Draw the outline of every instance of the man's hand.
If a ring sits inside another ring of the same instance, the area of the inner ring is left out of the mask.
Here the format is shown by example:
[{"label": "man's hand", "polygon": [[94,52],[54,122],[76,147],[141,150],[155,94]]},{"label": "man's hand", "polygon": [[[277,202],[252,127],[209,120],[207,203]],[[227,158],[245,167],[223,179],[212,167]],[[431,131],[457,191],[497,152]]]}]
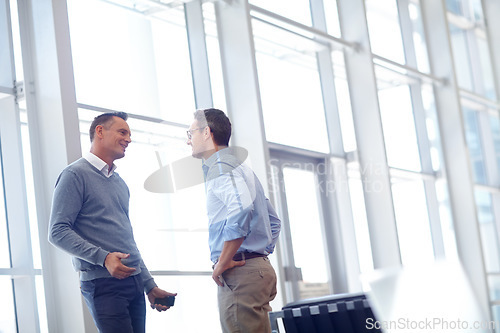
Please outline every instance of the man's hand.
[{"label": "man's hand", "polygon": [[105,259],[104,265],[112,277],[119,279],[124,279],[130,276],[136,269],[124,265],[121,261],[122,259],[126,259],[131,255],[118,252],[112,252],[107,255]]},{"label": "man's hand", "polygon": [[169,296],[175,296],[178,294],[176,293],[170,293],[161,289],[157,287],[153,287],[147,295],[149,301],[152,309],[155,309],[160,312],[165,311],[170,308],[169,306],[165,306],[160,304],[155,304],[155,298],[163,298]]},{"label": "man's hand", "polygon": [[221,279],[222,274],[227,270],[237,266],[241,266],[245,265],[245,261],[236,261],[230,260],[227,265],[223,265],[221,261],[217,262],[217,263],[214,267],[212,277],[216,284],[220,286],[224,286],[224,285]]}]

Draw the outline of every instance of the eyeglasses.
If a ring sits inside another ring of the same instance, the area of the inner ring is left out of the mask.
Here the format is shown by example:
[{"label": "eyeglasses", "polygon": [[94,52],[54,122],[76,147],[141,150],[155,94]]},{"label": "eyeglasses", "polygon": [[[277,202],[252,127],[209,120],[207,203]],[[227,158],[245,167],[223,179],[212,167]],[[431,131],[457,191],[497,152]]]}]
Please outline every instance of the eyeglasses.
[{"label": "eyeglasses", "polygon": [[188,139],[189,140],[191,140],[192,136],[192,135],[194,132],[194,131],[206,128],[204,127],[198,127],[200,128],[191,129],[186,131]]}]

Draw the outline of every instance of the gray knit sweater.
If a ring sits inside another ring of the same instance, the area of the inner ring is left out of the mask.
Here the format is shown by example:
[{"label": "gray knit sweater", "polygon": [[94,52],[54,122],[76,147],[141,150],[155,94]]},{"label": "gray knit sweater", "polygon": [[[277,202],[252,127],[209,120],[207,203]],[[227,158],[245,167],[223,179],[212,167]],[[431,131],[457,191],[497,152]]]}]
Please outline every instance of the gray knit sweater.
[{"label": "gray knit sweater", "polygon": [[60,175],[56,183],[53,198],[49,229],[49,241],[54,245],[70,253],[73,257],[73,263],[75,270],[80,271],[80,280],[85,281],[101,278],[112,277],[104,266],[105,259],[108,253],[115,252],[129,253],[130,257],[121,261],[126,265],[137,269],[133,274],[140,274],[143,280],[145,292],[149,292],[156,284],[144,264],[134,239],[132,228],[129,217],[129,191],[127,185],[116,172],[109,178],[105,176],[85,159],[81,158],[65,168]]}]

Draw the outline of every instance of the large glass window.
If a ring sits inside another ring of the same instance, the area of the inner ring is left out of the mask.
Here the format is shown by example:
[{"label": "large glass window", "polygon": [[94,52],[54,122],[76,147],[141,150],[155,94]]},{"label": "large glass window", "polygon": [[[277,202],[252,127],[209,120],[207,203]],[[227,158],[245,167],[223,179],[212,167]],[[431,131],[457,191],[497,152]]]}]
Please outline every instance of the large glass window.
[{"label": "large glass window", "polygon": [[458,15],[463,15],[462,0],[446,0],[447,9],[451,12]]},{"label": "large glass window", "polygon": [[459,86],[466,89],[473,90],[472,71],[470,61],[468,55],[468,42],[466,32],[461,29],[457,26],[453,24],[450,24],[450,34],[452,43],[455,66],[456,70],[456,74]]},{"label": "large glass window", "polygon": [[496,96],[491,58],[491,54],[489,48],[484,17],[481,2],[476,0],[455,0],[453,1],[447,1],[448,17],[456,74],[459,86],[464,89],[469,90],[494,100]]},{"label": "large glass window", "polygon": [[[172,126],[165,123],[154,123],[137,119],[132,115],[128,121],[132,135],[132,142],[127,149],[126,156],[114,162],[118,165],[117,171],[127,184],[130,191],[130,217],[134,230],[134,236],[146,265],[153,275],[160,288],[180,294],[173,313],[165,316],[148,315],[148,327],[153,330],[157,330],[168,322],[175,321],[178,329],[184,332],[199,332],[203,326],[205,332],[218,332],[218,323],[216,297],[205,296],[211,289],[214,294],[217,288],[210,277],[211,265],[208,244],[208,224],[205,207],[205,194],[201,176],[198,185],[174,191],[169,187],[154,189],[170,193],[155,193],[144,183],[151,175],[166,166],[173,166],[187,160],[199,161],[191,158],[191,151],[186,144],[185,127]],[[99,113],[81,109],[79,113],[80,121],[82,148],[84,152],[90,150],[90,142],[87,130],[92,119]],[[190,320],[194,298],[203,295],[206,318],[203,323]],[[195,177],[182,171],[181,177]],[[189,251],[181,250],[189,246]]]},{"label": "large glass window", "polygon": [[359,164],[355,162],[349,164],[348,169],[348,177],[349,191],[352,208],[353,222],[355,230],[360,269],[361,273],[367,273],[373,271],[374,267],[373,259],[371,249],[371,244],[364,198],[364,187],[359,168]]},{"label": "large glass window", "polygon": [[464,108],[464,118],[466,134],[467,143],[474,173],[474,178],[477,183],[486,184],[487,182],[486,170],[485,167],[483,153],[483,149],[477,111],[470,109]]},{"label": "large glass window", "polygon": [[397,4],[395,0],[365,0],[366,6],[366,13],[369,31],[370,40],[372,52],[378,55],[403,64],[405,63],[405,57],[401,32],[398,16]]},{"label": "large glass window", "polygon": [[28,122],[26,111],[25,101],[19,103],[21,122],[21,135],[23,150],[23,156],[24,162],[27,199],[31,241],[33,257],[33,264],[35,269],[41,269],[42,265],[40,245],[40,237],[39,232],[35,196],[33,173],[33,165],[31,156],[31,148],[29,135]]},{"label": "large glass window", "polygon": [[[299,282],[300,299],[322,296],[332,293],[329,287],[329,278],[327,260],[327,255],[324,238],[318,208],[318,190],[314,172],[295,168],[285,167],[283,171],[286,193],[286,197],[293,250],[295,266],[300,269],[302,278]],[[317,255],[317,260],[311,260],[311,254]]]},{"label": "large glass window", "polygon": [[476,203],[478,211],[478,218],[482,243],[483,249],[484,262],[486,267],[486,271],[490,273],[500,273],[500,252],[497,229],[492,208],[492,199],[490,193],[482,191],[476,190],[475,195]]},{"label": "large glass window", "polygon": [[5,333],[17,333],[16,315],[14,306],[13,291],[12,279],[8,276],[0,276],[0,293],[2,296],[2,302],[0,302],[0,332]]},{"label": "large glass window", "polygon": [[[498,110],[490,110],[488,102],[472,95],[468,98],[462,98],[463,117],[468,150],[473,172],[474,183],[487,186],[476,186],[475,193],[475,199],[478,223],[481,240],[483,260],[487,276],[491,304],[498,303],[499,279],[500,265],[498,233],[498,194],[495,189],[499,184],[499,177],[500,127],[498,117]],[[490,56],[484,28],[484,24],[480,2],[463,0],[461,3],[462,7],[462,14],[461,19],[474,25],[473,27],[462,24],[452,15],[448,15],[453,22],[460,26],[463,35],[469,45],[469,49],[465,50],[465,55],[458,55],[454,49],[454,57],[460,59],[468,57],[471,74],[469,87],[475,94],[483,96],[492,100],[496,99]],[[494,316],[497,321],[500,307],[492,306]],[[458,75],[460,88],[466,88],[467,83]],[[462,69],[457,69],[458,74]]]},{"label": "large glass window", "polygon": [[[209,271],[211,267],[208,248],[208,225],[205,209],[205,199],[204,186],[201,181],[195,186],[179,190],[168,187],[157,189],[161,191],[170,193],[153,193],[145,184],[146,180],[153,174],[165,166],[171,166],[191,158],[190,146],[186,145],[185,128],[175,127],[164,124],[156,124],[130,117],[128,121],[132,135],[132,142],[127,149],[125,158],[115,161],[118,167],[117,171],[127,184],[130,190],[130,218],[134,227],[134,233],[136,241],[149,270],[178,271]],[[82,147],[84,152],[89,151],[90,147],[90,141],[86,129],[90,126],[90,122],[97,113],[81,110],[80,115],[82,134]],[[196,251],[179,251],[188,244],[196,244]],[[182,174],[181,177],[194,177],[197,175],[190,175]]]},{"label": "large glass window", "polygon": [[266,135],[268,141],[311,150],[325,152],[329,151],[328,140],[320,80],[316,58],[316,50],[326,47],[313,41],[290,32],[278,29],[257,20],[253,20],[257,67]]},{"label": "large glass window", "polygon": [[495,86],[493,74],[493,69],[491,61],[490,54],[489,46],[487,42],[486,37],[483,33],[478,33],[477,40],[477,49],[480,67],[480,71],[483,85],[482,89],[484,96],[495,101],[496,97]]},{"label": "large glass window", "polygon": [[[192,112],[195,108],[190,62],[183,7],[170,9],[157,14],[153,20],[144,15],[139,15],[103,1],[92,0],[88,1],[70,0],[68,6],[77,100],[81,103],[184,123],[188,123],[192,117]],[[134,7],[141,14],[140,7]],[[88,24],[91,16],[93,24]]]},{"label": "large glass window", "polygon": [[[421,10],[419,1],[410,1],[408,5],[408,11],[409,17],[411,21],[412,31],[412,42],[415,54],[415,59],[417,63],[417,67],[420,71],[425,73],[430,72],[430,68],[425,37],[424,25],[423,24]],[[406,40],[405,43],[409,43]]]},{"label": "large glass window", "polygon": [[325,0],[327,1],[323,1],[323,2],[325,13],[327,28],[327,32],[331,35],[335,36],[336,37],[341,37],[340,23],[339,20],[337,4],[338,3],[334,0]]},{"label": "large glass window", "polygon": [[388,162],[390,166],[408,170],[421,171],[420,159],[413,115],[413,111],[409,88],[407,85],[401,85],[382,87],[379,82],[379,102]]},{"label": "large glass window", "polygon": [[457,246],[454,229],[452,214],[450,205],[450,201],[447,181],[444,179],[438,179],[435,184],[436,192],[436,196],[438,203],[438,210],[439,218],[441,222],[441,228],[443,236],[443,244],[445,252],[447,258],[455,260],[458,260]]},{"label": "large glass window", "polygon": [[492,302],[498,303],[499,295],[499,279],[500,265],[498,233],[498,194],[496,190],[500,181],[500,175],[498,171],[500,146],[500,129],[497,109],[491,111],[489,99],[495,104],[497,98],[491,52],[487,32],[485,18],[483,14],[482,1],[478,0],[447,0],[448,20],[450,31],[456,75],[461,91],[462,97],[461,101],[468,152],[472,167],[474,183],[487,186],[476,186],[475,193],[475,199],[478,223],[481,239],[483,260],[488,279],[490,298],[494,319],[499,320],[500,308]]},{"label": "large glass window", "polygon": [[436,171],[440,170],[442,166],[441,159],[441,141],[439,129],[438,116],[437,117],[435,98],[433,91],[433,88],[431,84],[421,84],[421,91],[422,105],[425,115],[426,134],[430,145],[429,149],[430,149],[431,166],[432,170]]},{"label": "large glass window", "polygon": [[45,289],[43,284],[43,280],[42,276],[38,275],[39,276],[35,276],[36,294],[37,305],[40,330],[41,333],[49,333],[48,326],[47,313],[46,306]]},{"label": "large glass window", "polygon": [[214,4],[209,2],[205,2],[202,7],[203,9],[204,25],[206,37],[206,43],[210,74],[211,85],[213,101],[213,106],[222,110],[227,110],[226,105],[222,68],[220,55],[215,13]]},{"label": "large glass window", "polygon": [[[116,161],[118,172],[130,189],[130,217],[134,230],[134,236],[146,265],[161,288],[178,293],[175,307],[166,313],[159,314],[148,312],[148,330],[155,331],[168,326],[174,331],[193,332],[220,332],[217,311],[216,286],[210,277],[212,264],[209,257],[208,234],[203,176],[197,184],[180,189],[177,173],[173,179],[148,184],[149,177],[167,168],[181,165],[187,160],[201,162],[192,159],[185,132],[195,110],[193,86],[184,12],[184,6],[157,6],[152,2],[125,8],[120,5],[94,0],[88,1],[70,0],[68,4],[77,98],[80,107],[79,111],[82,151],[87,152],[90,148],[88,129],[93,118],[101,113],[93,109],[127,111],[130,116],[128,121],[132,134],[132,141],[127,150],[125,158]],[[214,104],[223,109],[225,104],[217,37],[212,3],[203,6],[205,21]],[[206,310],[197,321],[193,321],[192,304],[197,304]],[[93,16],[93,24],[90,28],[86,17]],[[184,168],[181,177],[191,177]],[[201,171],[201,165],[190,169]],[[109,24],[109,17],[113,17],[113,25]],[[178,187],[170,187],[167,182]]]},{"label": "large glass window", "polygon": [[492,134],[493,144],[494,145],[495,157],[496,167],[500,169],[500,120],[498,116],[496,115],[490,115],[489,118],[490,122],[490,126]]},{"label": "large glass window", "polygon": [[[24,75],[23,61],[26,54],[21,55],[21,34],[19,18],[24,18],[23,13],[18,13],[18,1],[1,1],[0,8],[0,66],[0,141],[0,294],[2,298],[0,306],[0,332],[11,333],[19,332],[20,328],[35,332],[47,332],[45,309],[45,303],[43,299],[37,299],[33,288],[26,286],[27,282],[40,278],[41,259],[36,219],[30,219],[28,228],[27,212],[22,209],[30,209],[30,213],[35,211],[35,200],[31,201],[34,207],[26,207],[23,194],[33,195],[33,186],[29,179],[31,175],[31,160],[25,155],[30,153],[18,139],[25,135],[20,133],[25,129],[26,120],[21,113],[21,126],[19,126],[19,110],[25,108],[23,85]],[[40,309],[37,317],[24,306],[28,304],[37,304]],[[16,172],[20,166],[24,167],[25,175]],[[21,290],[22,298],[13,291]],[[39,292],[43,296],[43,285]],[[35,318],[40,318],[40,324]],[[33,253],[33,258],[28,256]],[[33,264],[35,269],[31,269]]]},{"label": "large glass window", "polygon": [[[419,0],[366,0],[357,8],[368,22],[368,36],[357,30],[359,22],[341,16],[344,30],[355,29],[361,39],[369,38],[371,50],[359,49],[330,36],[341,38],[337,5],[349,1],[272,0],[249,0],[260,100],[266,138],[273,154],[289,156],[301,161],[298,167],[272,166],[278,169],[280,194],[284,225],[278,248],[280,253],[279,273],[285,300],[289,299],[290,280],[296,284],[293,297],[306,298],[336,292],[338,273],[333,270],[338,249],[326,232],[334,230],[358,253],[342,253],[349,274],[367,273],[375,267],[370,243],[384,241],[384,235],[370,234],[369,226],[374,210],[365,193],[373,189],[363,179],[359,156],[357,139],[366,136],[354,127],[352,105],[359,105],[350,93],[361,87],[351,86],[345,61],[363,54],[375,64],[376,86],[368,84],[361,89],[376,89],[385,147],[371,146],[385,151],[391,184],[389,200],[393,205],[400,253],[404,265],[428,263],[439,253],[447,258],[458,257],[447,181],[441,157],[440,130],[434,96],[444,78],[435,78],[431,73],[425,37],[433,26],[424,26]],[[101,0],[68,0],[71,46],[83,152],[89,151],[88,126],[99,110],[127,111],[133,139],[125,158],[117,161],[117,171],[130,188],[130,215],[137,243],[145,262],[161,288],[178,293],[176,306],[166,313],[147,312],[147,331],[219,332],[216,287],[211,278],[204,187],[201,181],[191,186],[153,193],[146,183],[149,177],[166,166],[178,165],[191,155],[184,135],[195,108],[194,85],[198,90],[189,52],[196,40],[186,30],[185,2]],[[454,69],[462,99],[464,130],[468,146],[476,188],[475,197],[483,254],[490,291],[490,301],[500,304],[500,247],[497,221],[500,156],[500,122],[496,108],[496,81],[481,0],[445,0]],[[10,246],[5,202],[9,194],[4,191],[2,166],[0,162],[0,277],[0,332],[17,332],[16,320],[23,320],[16,306],[11,269]],[[213,106],[226,111],[225,83],[220,52],[214,1],[201,1],[206,39],[210,84]],[[41,268],[40,242],[35,205],[33,173],[26,107],[21,99],[17,101],[21,110],[21,131],[34,266],[37,274]],[[303,167],[304,161],[318,157],[341,165],[333,177],[348,189],[343,192],[328,187],[333,193],[319,193],[318,174]],[[10,0],[17,82],[23,80],[16,0]],[[42,275],[37,275],[35,280],[41,331],[48,332]],[[332,213],[325,197],[331,194],[339,208]],[[325,26],[312,21],[311,12],[315,18],[325,15]],[[342,138],[344,152],[338,153],[335,140]],[[494,315],[500,318],[500,306],[493,306]],[[229,2],[220,7],[237,5],[242,2]]]},{"label": "large glass window", "polygon": [[422,181],[417,181],[404,179],[392,178],[392,190],[397,226],[398,236],[402,261],[403,265],[429,264],[433,262],[434,257],[429,218],[426,201],[426,195]]}]

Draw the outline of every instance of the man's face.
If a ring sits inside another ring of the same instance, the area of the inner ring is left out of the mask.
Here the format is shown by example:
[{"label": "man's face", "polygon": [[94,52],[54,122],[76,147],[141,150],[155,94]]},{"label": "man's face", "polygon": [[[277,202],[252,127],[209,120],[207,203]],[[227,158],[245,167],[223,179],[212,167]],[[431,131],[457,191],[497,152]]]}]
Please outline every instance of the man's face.
[{"label": "man's face", "polygon": [[188,130],[188,139],[187,144],[192,147],[192,156],[196,158],[202,158],[203,154],[206,150],[205,144],[206,140],[204,140],[203,131],[205,127],[200,127],[198,121],[195,119]]},{"label": "man's face", "polygon": [[104,149],[106,153],[113,161],[124,157],[126,148],[131,141],[131,132],[129,127],[126,121],[119,117],[113,117],[112,123],[104,124],[102,127],[102,134],[103,138],[102,143]]}]

